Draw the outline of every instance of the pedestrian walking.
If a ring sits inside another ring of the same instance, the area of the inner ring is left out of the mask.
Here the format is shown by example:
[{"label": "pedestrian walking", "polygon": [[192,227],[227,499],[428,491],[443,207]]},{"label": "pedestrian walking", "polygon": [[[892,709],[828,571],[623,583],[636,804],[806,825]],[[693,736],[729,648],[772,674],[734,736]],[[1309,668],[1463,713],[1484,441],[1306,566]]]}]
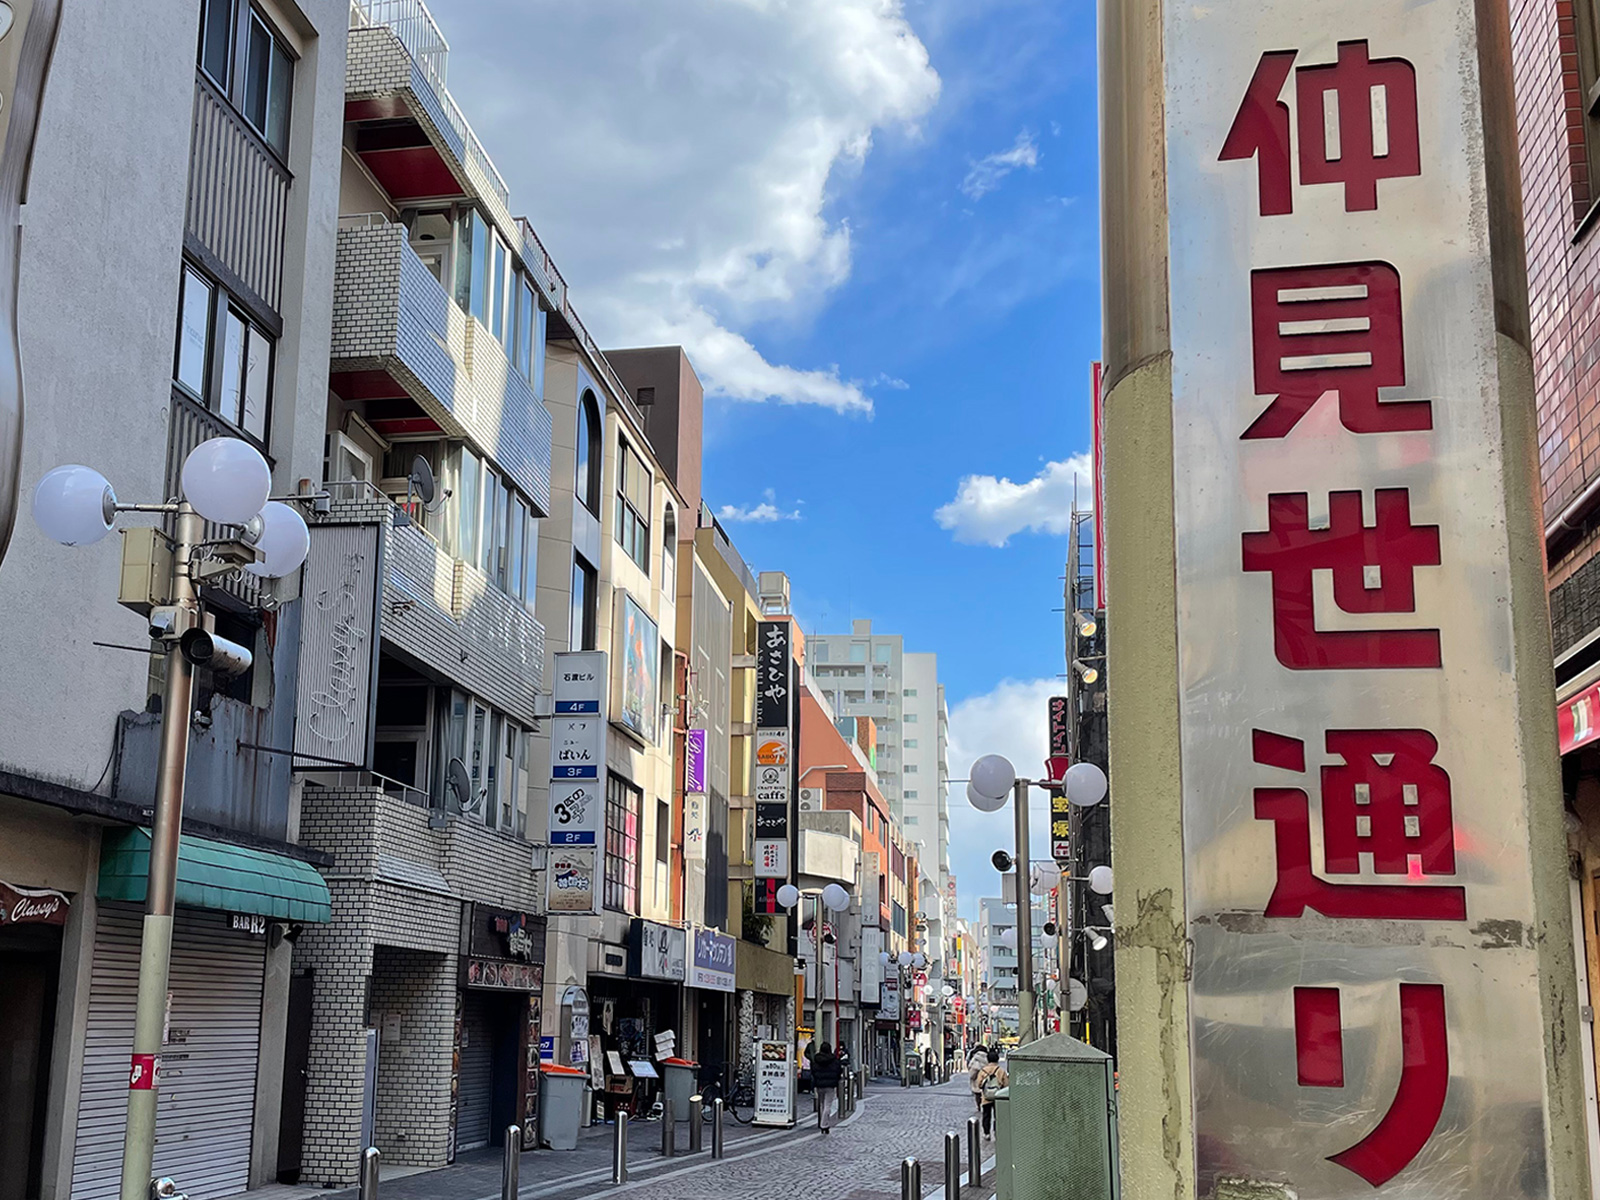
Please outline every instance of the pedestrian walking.
[{"label": "pedestrian walking", "polygon": [[838,1057],[828,1043],[824,1042],[812,1057],[812,1078],[818,1100],[819,1128],[823,1134],[827,1134],[836,1119],[838,1092],[842,1076],[842,1068]]},{"label": "pedestrian walking", "polygon": [[998,1050],[992,1047],[976,1056],[970,1075],[970,1087],[982,1118],[983,1133],[986,1140],[992,1140],[992,1126],[995,1100],[1000,1090],[1008,1086],[1008,1074],[999,1062],[1000,1056]]},{"label": "pedestrian walking", "polygon": [[929,1085],[937,1084],[939,1080],[937,1068],[938,1067],[937,1058],[931,1046],[926,1049],[924,1056],[924,1084]]}]

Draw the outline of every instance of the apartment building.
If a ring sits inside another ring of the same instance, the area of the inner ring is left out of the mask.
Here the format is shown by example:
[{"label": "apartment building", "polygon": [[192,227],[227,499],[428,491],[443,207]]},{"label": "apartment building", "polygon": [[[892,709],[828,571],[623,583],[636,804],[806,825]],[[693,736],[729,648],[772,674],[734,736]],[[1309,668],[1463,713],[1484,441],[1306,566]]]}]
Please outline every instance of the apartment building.
[{"label": "apartment building", "polygon": [[514,218],[505,184],[445,85],[446,41],[423,5],[357,0],[350,10],[338,167],[339,207],[332,330],[317,471],[328,497],[314,523],[304,585],[310,605],[302,656],[314,699],[293,740],[304,775],[301,836],[328,856],[334,921],[300,936],[291,990],[309,1010],[297,1161],[285,1156],[284,1179],[325,1186],[354,1182],[362,1146],[376,1145],[390,1164],[441,1167],[460,1150],[497,1141],[514,1122],[531,1135],[538,1095],[537,1051],[544,1022],[543,818],[529,809],[548,658],[539,609],[541,527],[551,515],[551,418],[545,404],[547,340],[565,330],[565,287],[528,223]]},{"label": "apartment building", "polygon": [[[1600,326],[1596,320],[1595,280],[1600,273],[1600,112],[1594,99],[1600,86],[1600,12],[1591,0],[1512,0],[1510,7],[1539,450],[1560,740],[1573,878],[1574,927],[1583,1004],[1600,1005],[1600,695],[1600,394]],[[1586,1091],[1591,1170],[1600,1191],[1600,1118],[1595,1077]],[[1593,1021],[1584,1021],[1577,1030],[1589,1071],[1596,1071]]]},{"label": "apartment building", "polygon": [[[347,4],[333,0],[208,1],[168,6],[17,6],[0,40],[24,74],[5,97],[13,156],[32,100],[41,103],[19,247],[9,238],[6,301],[15,318],[27,389],[21,438],[22,512],[0,578],[9,634],[0,637],[0,674],[13,686],[0,731],[0,1059],[0,1196],[94,1199],[118,1194],[149,837],[164,661],[151,653],[146,616],[118,604],[122,537],[71,548],[48,543],[28,517],[26,499],[43,473],[62,463],[88,464],[108,476],[122,502],[160,502],[179,493],[178,472],[190,449],[213,436],[244,438],[267,456],[277,493],[318,475],[327,358]],[[176,900],[169,1017],[154,1163],[200,1200],[273,1180],[279,1150],[292,932],[328,918],[320,855],[298,844],[299,800],[285,754],[297,718],[297,654],[304,607],[295,584],[223,574],[201,591],[218,631],[253,650],[251,670],[229,681],[198,671],[190,729],[187,799]],[[23,179],[20,159],[10,162],[7,203]],[[125,515],[121,527],[152,526],[160,517]]]}]

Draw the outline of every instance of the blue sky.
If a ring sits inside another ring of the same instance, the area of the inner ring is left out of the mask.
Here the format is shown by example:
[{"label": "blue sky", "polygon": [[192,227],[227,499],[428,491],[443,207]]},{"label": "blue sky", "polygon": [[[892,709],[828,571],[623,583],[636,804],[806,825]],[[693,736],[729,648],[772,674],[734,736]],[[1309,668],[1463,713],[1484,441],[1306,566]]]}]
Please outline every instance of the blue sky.
[{"label": "blue sky", "polygon": [[[906,638],[908,649],[937,651],[952,713],[952,775],[963,776],[972,755],[997,749],[1034,772],[1044,751],[1044,703],[1063,668],[1061,594],[1067,508],[1089,438],[1089,365],[1100,347],[1094,10],[1091,0],[621,0],[436,0],[432,6],[451,43],[450,87],[569,280],[578,309],[605,345],[683,342],[708,386],[705,494],[754,568],[789,572],[796,611],[807,628],[836,633],[861,616]],[[1006,813],[983,819],[966,807],[959,784],[952,793],[953,858],[965,914],[996,887],[988,853],[1008,840]]]}]

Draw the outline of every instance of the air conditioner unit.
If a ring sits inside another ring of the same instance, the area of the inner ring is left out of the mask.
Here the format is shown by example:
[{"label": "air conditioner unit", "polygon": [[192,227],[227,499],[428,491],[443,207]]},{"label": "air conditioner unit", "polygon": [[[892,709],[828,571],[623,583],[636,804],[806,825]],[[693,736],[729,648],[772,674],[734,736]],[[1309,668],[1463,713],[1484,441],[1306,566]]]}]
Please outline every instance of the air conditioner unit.
[{"label": "air conditioner unit", "polygon": [[823,789],[811,788],[801,788],[799,792],[799,809],[803,812],[823,811]]}]

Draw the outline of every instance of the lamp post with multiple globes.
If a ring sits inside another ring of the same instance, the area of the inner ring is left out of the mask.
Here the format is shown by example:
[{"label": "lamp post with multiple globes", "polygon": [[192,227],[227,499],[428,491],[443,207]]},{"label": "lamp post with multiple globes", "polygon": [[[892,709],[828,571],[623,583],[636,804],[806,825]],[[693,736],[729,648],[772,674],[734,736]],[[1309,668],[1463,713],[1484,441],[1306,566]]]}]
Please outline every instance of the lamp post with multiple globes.
[{"label": "lamp post with multiple globes", "polygon": [[[152,513],[174,516],[173,565],[167,602],[150,607],[150,637],[163,644],[166,662],[161,731],[130,1073],[120,1198],[143,1200],[150,1194],[163,1030],[168,986],[194,667],[203,666],[225,675],[241,674],[251,666],[251,651],[217,636],[199,598],[199,585],[239,569],[266,579],[290,575],[306,560],[310,535],[303,517],[291,505],[269,499],[272,473],[257,449],[237,438],[214,438],[198,445],[183,462],[181,498],[161,503],[120,503],[107,477],[84,465],[63,465],[45,473],[35,488],[32,507],[35,521],[47,537],[66,545],[88,546],[110,534],[119,513]],[[234,536],[205,541],[206,521],[238,530]]]}]

